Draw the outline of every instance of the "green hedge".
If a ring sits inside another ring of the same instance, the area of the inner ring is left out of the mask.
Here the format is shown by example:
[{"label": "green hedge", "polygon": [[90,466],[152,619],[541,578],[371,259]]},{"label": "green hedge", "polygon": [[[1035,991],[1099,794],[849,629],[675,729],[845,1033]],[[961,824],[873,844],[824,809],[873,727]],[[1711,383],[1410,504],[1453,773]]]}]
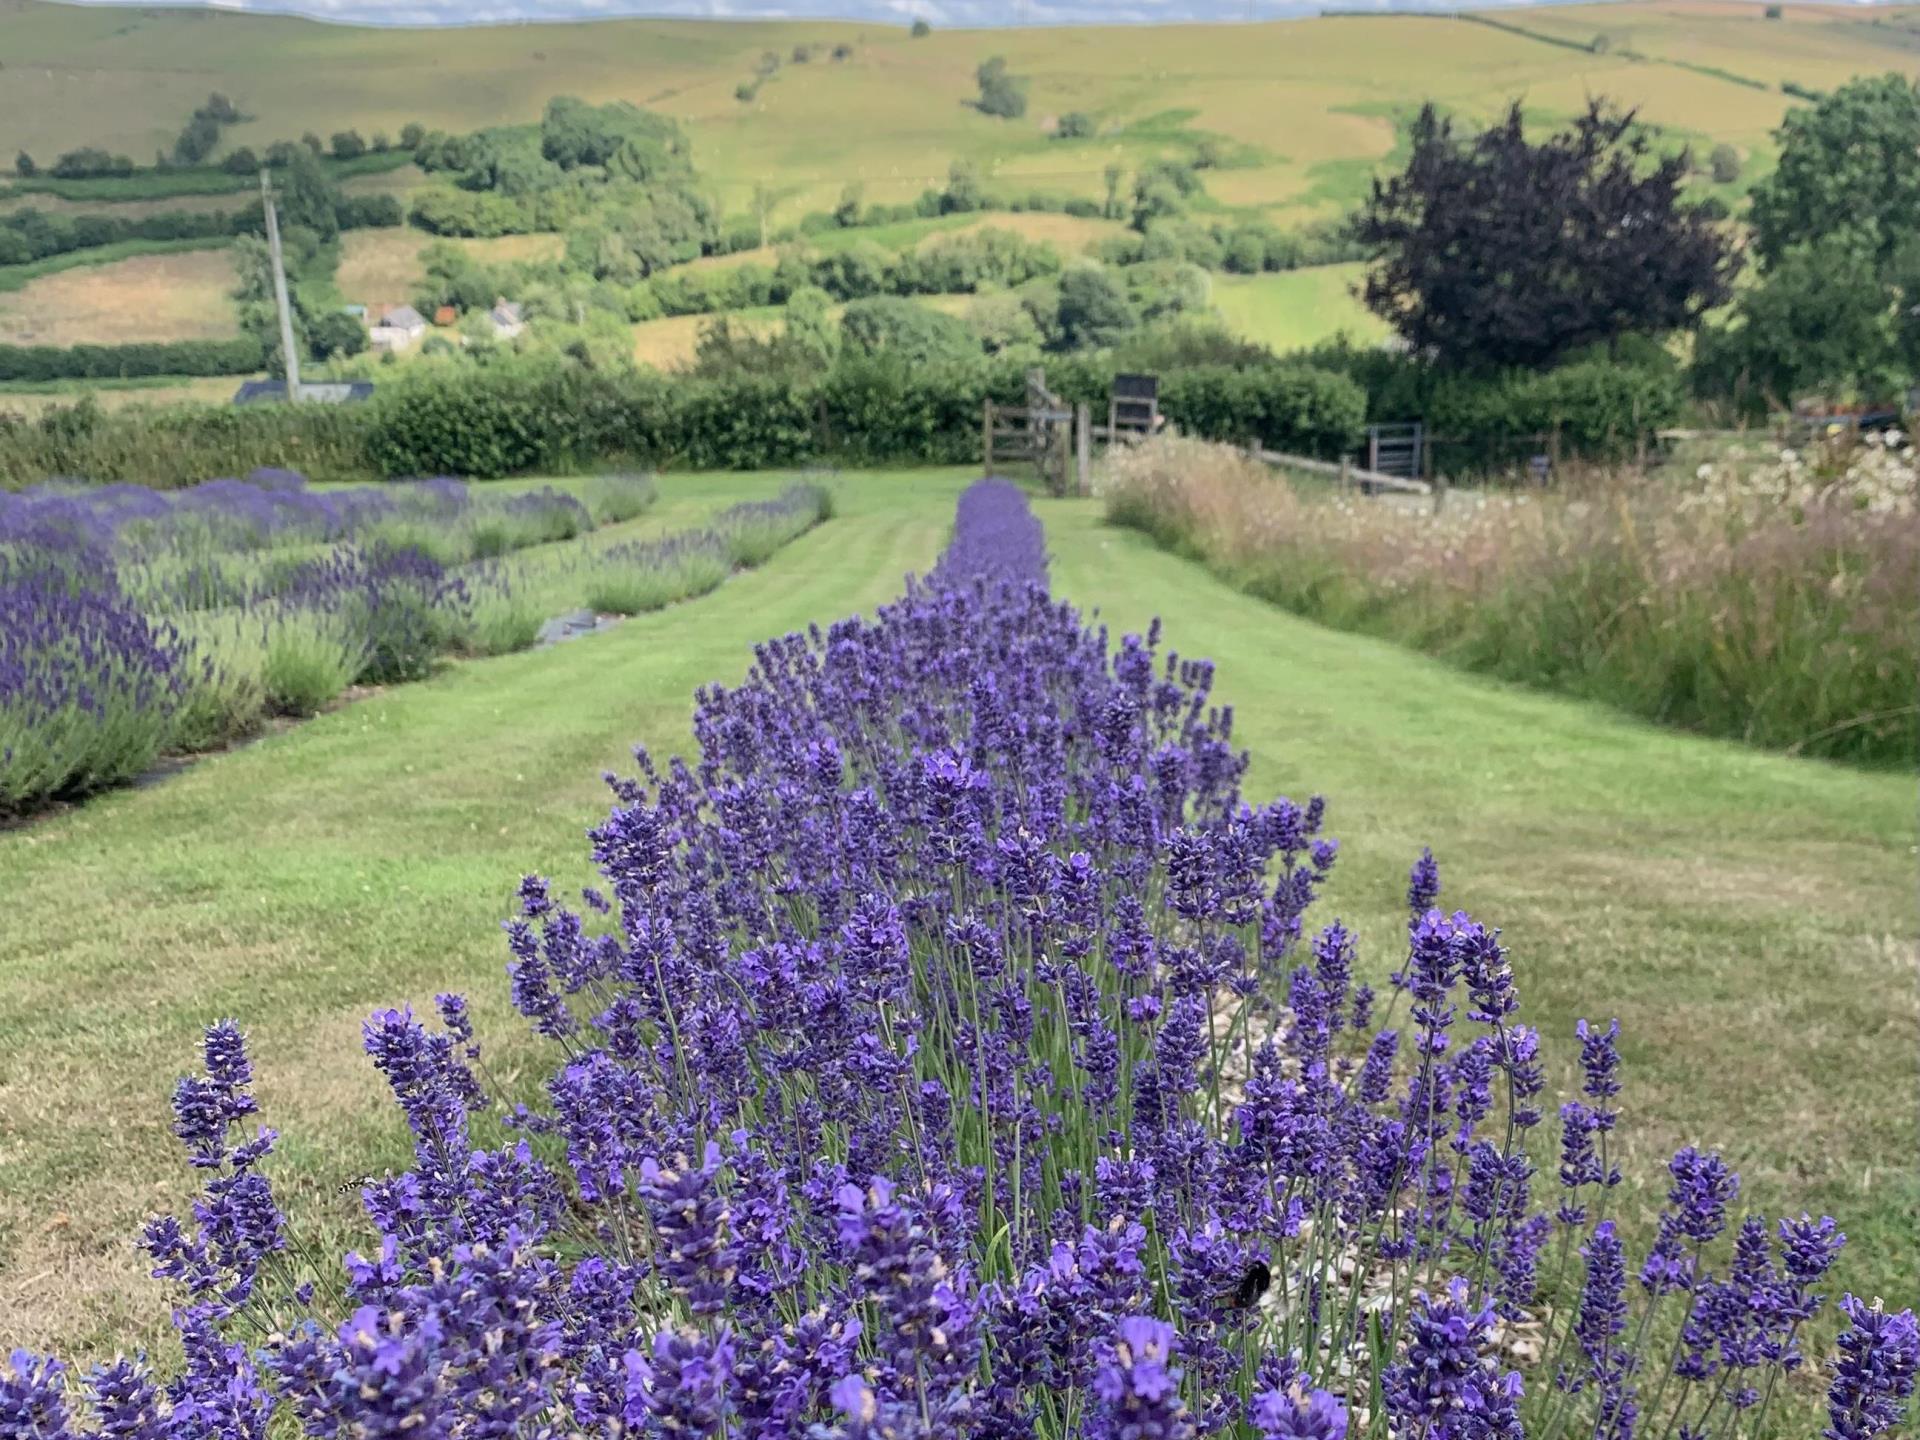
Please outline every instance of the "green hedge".
[{"label": "green hedge", "polygon": [[1623,358],[1587,357],[1545,372],[1521,370],[1474,374],[1443,371],[1407,355],[1337,343],[1304,353],[1301,357],[1316,368],[1343,373],[1365,391],[1368,420],[1384,423],[1424,421],[1434,442],[1436,467],[1456,476],[1512,468],[1538,453],[1556,450],[1562,458],[1614,463],[1633,457],[1652,432],[1675,423],[1684,408],[1684,377],[1674,360],[1654,345],[1631,345]]},{"label": "green hedge", "polygon": [[161,376],[207,376],[244,375],[260,370],[266,359],[259,339],[246,336],[234,339],[59,347],[0,345],[0,381],[34,382],[73,379],[110,379]]},{"label": "green hedge", "polygon": [[[875,360],[842,363],[805,388],[750,375],[714,381],[670,378],[647,372],[599,372],[553,364],[462,371],[387,384],[369,404],[347,407],[251,407],[237,428],[195,420],[196,411],[94,415],[70,436],[45,423],[18,424],[0,438],[0,482],[27,484],[52,473],[168,485],[280,463],[326,478],[352,474],[498,476],[522,472],[564,472],[613,458],[659,467],[748,470],[828,458],[850,464],[968,463],[977,459],[983,401],[1018,403],[1025,395],[1023,366],[980,362],[904,367]],[[1237,441],[1253,437],[1280,449],[1326,456],[1356,444],[1364,415],[1364,393],[1346,377],[1287,363],[1239,369],[1216,365],[1172,373],[1163,380],[1166,413],[1189,433]],[[1048,367],[1049,382],[1067,401],[1086,401],[1103,417],[1113,372],[1107,361],[1071,359]],[[165,438],[143,451],[141,437],[150,431]]]}]

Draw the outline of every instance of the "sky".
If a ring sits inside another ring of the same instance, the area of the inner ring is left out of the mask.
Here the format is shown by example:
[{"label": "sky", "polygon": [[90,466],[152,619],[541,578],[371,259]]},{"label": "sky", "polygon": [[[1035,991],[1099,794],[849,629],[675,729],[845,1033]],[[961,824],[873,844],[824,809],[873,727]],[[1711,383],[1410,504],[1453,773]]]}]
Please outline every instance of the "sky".
[{"label": "sky", "polygon": [[[541,20],[583,20],[621,16],[663,16],[717,18],[837,18],[904,25],[919,17],[943,27],[1141,23],[1296,18],[1331,8],[1410,12],[1459,8],[1459,0],[209,0],[216,8],[301,14],[339,22],[417,26]],[[1480,0],[1474,8],[1492,8],[1525,0]],[[110,0],[79,0],[83,3],[114,3]]]}]

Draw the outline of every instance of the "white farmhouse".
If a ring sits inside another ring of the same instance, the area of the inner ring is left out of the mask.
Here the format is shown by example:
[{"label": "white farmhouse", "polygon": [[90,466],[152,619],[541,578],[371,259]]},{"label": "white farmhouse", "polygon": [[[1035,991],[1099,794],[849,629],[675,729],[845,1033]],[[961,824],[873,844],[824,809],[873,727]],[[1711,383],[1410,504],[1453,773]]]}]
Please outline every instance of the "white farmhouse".
[{"label": "white farmhouse", "polygon": [[403,305],[381,308],[374,312],[375,319],[369,330],[369,338],[372,348],[378,351],[395,351],[408,348],[417,343],[427,328],[427,320],[411,305]]}]

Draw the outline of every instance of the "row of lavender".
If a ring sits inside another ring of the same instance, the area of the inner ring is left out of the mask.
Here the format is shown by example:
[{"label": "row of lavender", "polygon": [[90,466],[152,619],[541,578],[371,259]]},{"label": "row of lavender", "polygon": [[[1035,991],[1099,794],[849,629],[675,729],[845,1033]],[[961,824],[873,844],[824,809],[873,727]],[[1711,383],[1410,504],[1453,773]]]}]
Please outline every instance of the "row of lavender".
[{"label": "row of lavender", "polygon": [[820,486],[799,486],[774,501],[735,506],[698,531],[651,541],[602,539],[588,532],[635,518],[652,504],[655,491],[646,477],[605,476],[571,490],[493,491],[447,479],[325,493],[286,472],[259,472],[246,482],[222,480],[174,493],[119,486],[0,495],[0,814],[103,788],[143,772],[162,753],[202,750],[243,737],[272,715],[310,716],[352,686],[419,679],[446,653],[499,654],[529,646],[555,611],[604,600],[600,608],[631,613],[701,593],[825,517],[829,502]]},{"label": "row of lavender", "polygon": [[143,1243],[177,1293],[185,1367],[166,1383],[124,1358],[83,1378],[23,1352],[0,1390],[0,1434],[265,1437],[276,1418],[313,1436],[953,1437],[1124,1440],[1710,1436],[1811,1433],[1799,1373],[1827,1364],[1825,1436],[1853,1440],[1898,1429],[1920,1355],[1914,1315],[1847,1297],[1837,1350],[1803,1356],[1842,1237],[1830,1219],[1737,1217],[1739,1181],[1714,1153],[1683,1149],[1638,1265],[1625,1253],[1617,1027],[1579,1026],[1581,1088],[1549,1124],[1540,1035],[1526,1025],[1498,932],[1437,907],[1441,877],[1429,854],[1412,867],[1401,964],[1384,996],[1356,982],[1358,936],[1306,916],[1339,855],[1321,800],[1250,805],[1208,664],[1159,653],[1158,635],[1110,640],[1046,594],[1040,532],[1014,487],[986,481],[963,497],[954,544],[930,580],[875,616],[764,644],[744,684],[698,696],[698,764],[642,765],[590,839],[604,882],[572,910],[531,876],[507,930],[513,999],[557,1057],[540,1096],[490,1094],[464,1001],[441,995],[437,1029],[403,1009],[371,1016],[364,1039],[413,1130],[414,1167],[363,1189],[369,1241],[336,1278],[276,1207],[240,1029],[224,1021],[207,1032],[205,1075],[180,1082],[174,1128],[208,1183],[190,1218],[153,1221]]}]

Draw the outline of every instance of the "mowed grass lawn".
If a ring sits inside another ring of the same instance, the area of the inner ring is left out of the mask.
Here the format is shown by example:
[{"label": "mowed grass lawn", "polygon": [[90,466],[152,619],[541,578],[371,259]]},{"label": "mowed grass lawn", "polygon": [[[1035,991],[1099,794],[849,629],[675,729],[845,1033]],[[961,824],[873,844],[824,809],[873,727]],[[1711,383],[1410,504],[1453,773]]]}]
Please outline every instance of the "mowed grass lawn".
[{"label": "mowed grass lawn", "polygon": [[[406,1162],[405,1130],[359,1047],[359,1023],[371,1008],[466,990],[502,1083],[528,1097],[552,1061],[508,1009],[500,922],[520,874],[539,869],[569,887],[586,881],[584,830],[606,810],[600,771],[623,768],[632,741],[664,753],[687,748],[693,688],[739,677],[755,640],[882,602],[943,547],[963,471],[841,477],[836,518],[706,598],[552,650],[454,667],[429,682],[381,693],[174,778],[0,835],[8,959],[0,992],[0,1331],[17,1343],[98,1353],[156,1338],[165,1302],[127,1242],[148,1210],[185,1204],[193,1183],[169,1136],[166,1097],[208,1020],[236,1015],[254,1037],[264,1118],[284,1135],[273,1172],[297,1226],[335,1251],[368,1239],[344,1183]],[[1130,533],[1107,528],[1090,502],[1043,501],[1058,592],[1125,629],[1163,615],[1170,649],[1219,661],[1219,695],[1236,706],[1236,738],[1253,753],[1249,795],[1325,793],[1343,855],[1319,915],[1358,927],[1376,981],[1398,960],[1405,867],[1429,843],[1442,861],[1446,900],[1505,928],[1532,1022],[1552,1037],[1555,1082],[1567,1080],[1576,1015],[1621,1018],[1628,1066],[1623,1161],[1636,1188],[1658,1182],[1663,1155],[1682,1142],[1722,1144],[1760,1205],[1832,1211],[1854,1237],[1839,1283],[1910,1303],[1915,1270],[1912,1108],[1915,1088],[1911,778],[1863,774],[1658,732],[1593,709],[1482,682],[1380,643],[1319,629],[1242,595]],[[785,477],[668,477],[663,507],[773,492]]]}]

